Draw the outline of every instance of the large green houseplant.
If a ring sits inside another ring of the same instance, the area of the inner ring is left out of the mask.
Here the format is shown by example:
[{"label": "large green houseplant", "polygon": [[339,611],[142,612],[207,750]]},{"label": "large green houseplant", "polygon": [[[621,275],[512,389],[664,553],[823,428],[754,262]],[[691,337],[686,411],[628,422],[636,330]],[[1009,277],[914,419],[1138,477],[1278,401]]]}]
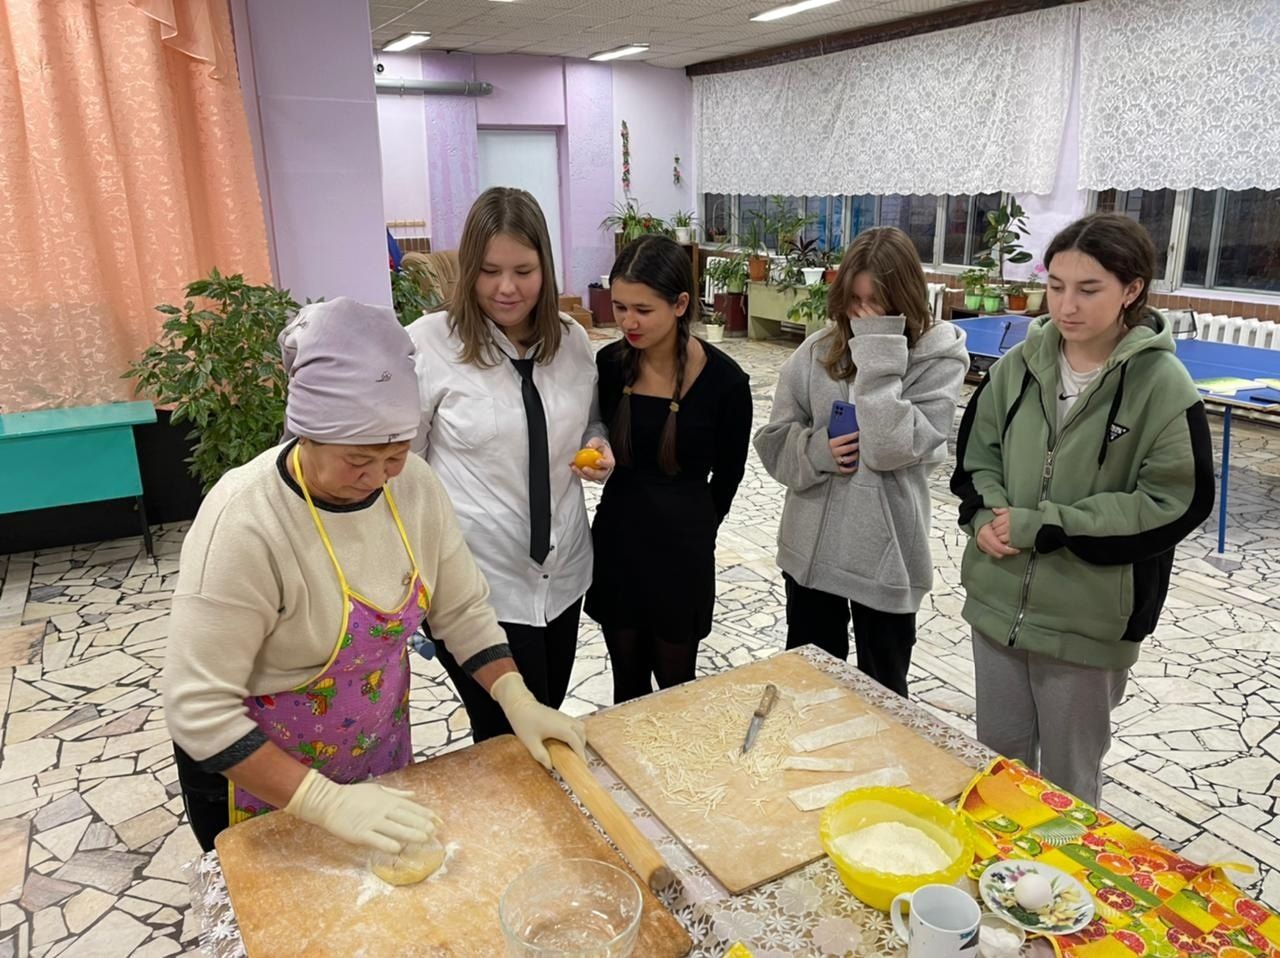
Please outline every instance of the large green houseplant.
[{"label": "large green houseplant", "polygon": [[249,460],[281,439],[287,382],[276,338],[300,306],[285,289],[247,283],[241,274],[223,277],[215,268],[206,278],[188,284],[183,306],[162,305],[155,308],[167,317],[160,340],[130,366],[125,378],[136,378],[138,392],[172,408],[171,423],[192,423],[193,454],[188,460],[191,473],[207,492],[226,471]]},{"label": "large green houseplant", "polygon": [[1019,264],[1029,262],[1033,255],[1022,247],[1020,241],[1028,232],[1025,211],[1013,196],[1009,196],[1005,203],[986,214],[986,226],[983,237],[985,249],[975,260],[975,265],[985,270],[996,270],[998,284],[1004,284],[1003,270],[1005,263]]}]

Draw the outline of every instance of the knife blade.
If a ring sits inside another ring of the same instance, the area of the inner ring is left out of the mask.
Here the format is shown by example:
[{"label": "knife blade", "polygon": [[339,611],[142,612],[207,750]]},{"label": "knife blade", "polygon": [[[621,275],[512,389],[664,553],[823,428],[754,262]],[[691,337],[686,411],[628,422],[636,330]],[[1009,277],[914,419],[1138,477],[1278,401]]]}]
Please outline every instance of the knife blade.
[{"label": "knife blade", "polygon": [[778,688],[771,683],[766,685],[761,701],[755,710],[749,724],[748,728],[742,747],[741,754],[745,755],[753,746],[760,728],[776,702],[778,694]]}]

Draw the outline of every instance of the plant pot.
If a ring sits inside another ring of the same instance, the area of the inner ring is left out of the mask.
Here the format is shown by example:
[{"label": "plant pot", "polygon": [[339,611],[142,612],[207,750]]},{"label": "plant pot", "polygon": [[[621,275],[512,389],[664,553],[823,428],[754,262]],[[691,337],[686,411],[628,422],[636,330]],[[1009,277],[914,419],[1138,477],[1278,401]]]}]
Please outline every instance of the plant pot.
[{"label": "plant pot", "polygon": [[976,294],[966,293],[964,297],[964,308],[972,310],[977,310],[983,308],[983,298],[981,294]]},{"label": "plant pot", "polygon": [[811,285],[820,281],[824,273],[824,269],[820,267],[814,268],[802,268],[801,272],[804,278],[804,283],[806,286]]},{"label": "plant pot", "polygon": [[704,337],[707,342],[718,342],[722,341],[724,337],[725,327],[719,324],[707,324],[704,328]]},{"label": "plant pot", "polygon": [[692,227],[684,227],[676,226],[674,229],[676,243],[687,244],[691,242]]},{"label": "plant pot", "polygon": [[1045,289],[1034,289],[1027,292],[1027,302],[1026,307],[1029,312],[1034,312],[1041,309],[1043,302],[1045,293]]},{"label": "plant pot", "polygon": [[749,277],[752,282],[763,282],[767,281],[769,270],[769,257],[752,254],[748,260]]},{"label": "plant pot", "polygon": [[745,307],[745,296],[740,293],[725,292],[716,294],[714,298],[714,309],[725,318],[724,335],[729,337],[744,336],[747,331],[747,315]]},{"label": "plant pot", "polygon": [[823,273],[823,281],[830,285],[834,283],[838,274],[838,268],[826,268]]},{"label": "plant pot", "polygon": [[999,294],[992,296],[983,296],[982,307],[989,312],[997,312],[1001,310],[1002,298]]},{"label": "plant pot", "polygon": [[1018,310],[1023,311],[1027,310],[1028,298],[1026,294],[1021,295],[1009,294],[1007,298],[1009,310]]},{"label": "plant pot", "polygon": [[745,280],[737,280],[739,281],[730,282],[727,286],[726,292],[733,294],[743,294],[745,291]]}]

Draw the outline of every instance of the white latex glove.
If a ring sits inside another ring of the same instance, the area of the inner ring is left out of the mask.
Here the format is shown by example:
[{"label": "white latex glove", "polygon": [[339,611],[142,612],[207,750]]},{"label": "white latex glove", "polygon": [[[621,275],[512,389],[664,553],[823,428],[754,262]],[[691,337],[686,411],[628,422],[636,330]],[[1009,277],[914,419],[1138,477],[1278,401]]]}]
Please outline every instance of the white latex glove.
[{"label": "white latex glove", "polygon": [[555,739],[564,742],[585,761],[586,730],[583,722],[538,702],[517,672],[508,672],[499,677],[490,688],[490,694],[502,709],[516,736],[538,762],[550,771],[552,766],[549,754],[543,742],[547,739]]},{"label": "white latex glove", "polygon": [[372,782],[365,782],[343,785],[333,782],[312,768],[298,786],[284,811],[317,826],[346,841],[390,853],[398,853],[406,844],[424,841],[434,833],[439,819],[431,810],[411,799],[412,792],[389,788]]}]

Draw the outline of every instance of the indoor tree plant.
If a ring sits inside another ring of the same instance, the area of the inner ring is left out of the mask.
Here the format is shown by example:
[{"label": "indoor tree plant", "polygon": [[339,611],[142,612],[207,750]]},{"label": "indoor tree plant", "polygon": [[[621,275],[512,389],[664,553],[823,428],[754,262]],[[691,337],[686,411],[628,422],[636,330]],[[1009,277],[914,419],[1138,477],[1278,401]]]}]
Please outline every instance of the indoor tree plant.
[{"label": "indoor tree plant", "polygon": [[1005,203],[986,214],[986,226],[983,237],[985,248],[975,261],[976,265],[988,271],[995,270],[998,283],[1004,284],[1004,263],[1019,264],[1029,262],[1033,255],[1021,247],[1020,240],[1027,234],[1026,213],[1011,194]]},{"label": "indoor tree plant", "polygon": [[155,308],[167,317],[160,340],[131,365],[125,376],[136,380],[139,393],[172,407],[171,423],[190,422],[193,428],[188,438],[195,440],[189,468],[206,493],[227,470],[244,463],[281,440],[287,380],[276,338],[300,307],[287,290],[248,284],[240,274],[224,277],[214,268],[207,277],[188,284],[184,306],[162,305]]},{"label": "indoor tree plant", "polygon": [[437,310],[441,304],[440,295],[433,289],[424,292],[424,284],[421,280],[419,267],[409,266],[390,272],[393,308],[402,326],[406,326],[427,313]]}]

